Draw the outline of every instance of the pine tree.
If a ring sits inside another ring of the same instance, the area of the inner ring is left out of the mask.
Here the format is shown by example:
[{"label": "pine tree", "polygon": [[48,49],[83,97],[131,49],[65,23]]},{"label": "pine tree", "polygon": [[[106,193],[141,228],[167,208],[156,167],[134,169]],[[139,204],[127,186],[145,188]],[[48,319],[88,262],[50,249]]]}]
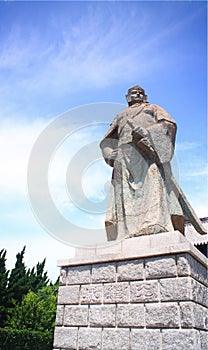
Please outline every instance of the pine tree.
[{"label": "pine tree", "polygon": [[8,277],[9,272],[6,268],[6,250],[4,249],[3,248],[0,252],[0,327],[3,327],[4,323],[6,319],[6,310],[9,302],[8,297],[7,289]]},{"label": "pine tree", "polygon": [[49,279],[47,273],[48,272],[44,272],[46,259],[44,259],[42,263],[38,262],[37,265],[30,270],[28,270],[29,283],[30,285],[30,290],[35,291],[33,292],[38,292],[38,290],[48,285],[49,281]]},{"label": "pine tree", "polygon": [[24,246],[22,251],[16,255],[16,261],[14,269],[11,270],[11,273],[9,277],[8,289],[8,293],[11,303],[10,307],[13,307],[16,303],[18,304],[22,301],[23,297],[23,296],[27,294],[30,288],[29,281],[29,277],[23,260],[25,252],[26,246]]}]

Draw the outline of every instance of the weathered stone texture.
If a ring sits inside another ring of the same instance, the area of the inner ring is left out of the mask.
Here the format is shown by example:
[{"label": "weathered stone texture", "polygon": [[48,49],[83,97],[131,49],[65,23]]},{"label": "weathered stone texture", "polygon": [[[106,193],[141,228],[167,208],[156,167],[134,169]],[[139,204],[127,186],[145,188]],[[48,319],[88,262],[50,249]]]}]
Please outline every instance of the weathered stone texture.
[{"label": "weathered stone texture", "polygon": [[129,349],[130,339],[130,334],[128,329],[104,329],[103,332],[102,342],[103,350],[113,350],[117,349],[122,350],[127,350]]},{"label": "weathered stone texture", "polygon": [[159,350],[161,349],[160,344],[160,331],[158,330],[145,330],[141,329],[141,330],[132,329],[131,334],[131,350]]},{"label": "weathered stone texture", "polygon": [[129,305],[118,305],[116,311],[116,325],[119,327],[144,327],[145,323],[144,314],[145,316],[144,309],[144,305],[136,304],[133,304]]},{"label": "weathered stone texture", "polygon": [[62,286],[62,285],[66,285],[66,280],[68,268],[67,267],[63,268],[65,267],[61,268],[60,272],[59,281],[59,285]]},{"label": "weathered stone texture", "polygon": [[146,278],[150,279],[151,278],[159,278],[171,276],[176,276],[176,266],[175,257],[173,256],[169,256],[171,257],[151,258],[145,261],[145,264]]},{"label": "weathered stone texture", "polygon": [[101,329],[89,328],[80,328],[79,331],[79,335],[78,340],[79,338],[78,349],[81,350],[100,350],[101,348],[101,343],[102,331]]},{"label": "weathered stone texture", "polygon": [[68,270],[66,280],[66,284],[68,285],[79,284],[83,284],[90,283],[91,281],[91,266],[87,265],[82,265],[80,266],[73,266],[68,268]]},{"label": "weathered stone texture", "polygon": [[116,315],[115,305],[100,306],[96,306],[92,305],[90,308],[90,312],[89,321],[90,326],[107,327],[115,327],[115,323]]},{"label": "weathered stone texture", "polygon": [[131,282],[130,285],[130,298],[131,302],[142,302],[155,301],[159,301],[159,294],[158,281],[143,281],[139,282]]},{"label": "weathered stone texture", "polygon": [[104,287],[104,303],[128,303],[129,301],[129,284],[125,282],[121,282],[112,284],[114,283],[105,284]]},{"label": "weathered stone texture", "polygon": [[59,326],[63,325],[64,309],[64,305],[59,305],[57,306],[56,315],[56,325]]},{"label": "weathered stone texture", "polygon": [[162,333],[162,349],[165,350],[175,350],[173,349],[182,350],[203,350],[200,345],[200,344],[197,340],[197,334],[195,330],[163,330]]},{"label": "weathered stone texture", "polygon": [[102,302],[103,286],[100,284],[96,284],[92,285],[83,285],[81,286],[80,299],[81,304],[95,304],[100,303]]},{"label": "weathered stone texture", "polygon": [[202,331],[200,331],[199,334],[201,347],[200,350],[208,350],[208,332]]},{"label": "weathered stone texture", "polygon": [[207,268],[194,259],[193,257],[188,254],[184,254],[177,256],[177,261],[178,275],[181,276],[186,276],[190,275],[191,276],[200,282],[206,285],[208,284],[208,280],[207,278],[208,276],[207,271],[208,273]]},{"label": "weathered stone texture", "polygon": [[55,327],[54,338],[54,348],[61,348],[65,349],[76,350],[77,348],[77,342],[78,328],[62,327]]},{"label": "weathered stone texture", "polygon": [[65,307],[64,318],[64,325],[69,326],[87,326],[88,324],[88,306],[67,306]]},{"label": "weathered stone texture", "polygon": [[119,262],[117,268],[117,275],[118,281],[122,281],[139,280],[143,279],[144,275],[143,262],[143,260],[133,260],[129,261]]},{"label": "weathered stone texture", "polygon": [[208,299],[207,288],[202,284],[193,279],[191,281],[192,299],[193,300],[198,303],[202,305],[207,307],[208,305]]},{"label": "weathered stone texture", "polygon": [[180,303],[181,317],[181,327],[188,328],[192,328],[192,327],[204,330],[207,329],[208,326],[207,321],[208,323],[207,317],[208,319],[207,308],[204,307],[198,304],[196,304],[192,302],[183,302],[185,303]]},{"label": "weathered stone texture", "polygon": [[178,305],[175,303],[160,303],[158,304],[150,304],[146,305],[146,327],[153,328],[175,328],[179,327],[180,324],[179,311]]},{"label": "weathered stone texture", "polygon": [[182,278],[170,279],[171,278],[165,279],[161,279],[160,282],[160,286],[161,300],[164,301],[177,301],[190,300],[191,298],[191,281],[189,277],[180,277]]},{"label": "weathered stone texture", "polygon": [[114,282],[116,279],[116,264],[114,263],[111,263],[107,264],[96,264],[92,266],[92,280],[93,284],[95,282],[103,283],[101,282]]},{"label": "weathered stone texture", "polygon": [[61,286],[59,287],[58,298],[58,304],[78,304],[79,302],[79,293],[80,287],[78,286]]},{"label": "weathered stone texture", "polygon": [[[62,267],[59,287],[54,346],[54,350],[198,350],[208,350],[207,343],[207,308],[206,267],[189,254],[183,253],[170,255],[166,254],[156,257],[148,257],[117,260],[113,260],[113,255],[109,256],[109,261],[100,262],[92,261],[86,265]],[[155,237],[148,238],[154,241]]]}]

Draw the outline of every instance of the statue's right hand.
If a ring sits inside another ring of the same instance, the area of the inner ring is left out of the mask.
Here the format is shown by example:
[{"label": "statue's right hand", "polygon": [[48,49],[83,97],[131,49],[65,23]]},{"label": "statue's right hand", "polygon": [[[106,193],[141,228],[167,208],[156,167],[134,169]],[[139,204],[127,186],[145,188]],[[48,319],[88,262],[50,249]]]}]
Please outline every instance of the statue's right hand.
[{"label": "statue's right hand", "polygon": [[145,128],[138,126],[139,127],[135,127],[132,131],[132,133],[133,137],[140,138],[144,138],[148,137],[148,132]]}]

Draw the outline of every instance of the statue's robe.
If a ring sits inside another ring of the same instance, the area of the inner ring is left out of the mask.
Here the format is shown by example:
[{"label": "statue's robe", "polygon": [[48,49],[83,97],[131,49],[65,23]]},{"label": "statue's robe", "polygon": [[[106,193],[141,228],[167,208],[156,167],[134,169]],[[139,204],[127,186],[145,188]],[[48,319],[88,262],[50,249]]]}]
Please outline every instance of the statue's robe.
[{"label": "statue's robe", "polygon": [[[167,112],[159,106],[147,103],[142,103],[131,106],[124,110],[116,116],[106,134],[100,144],[105,161],[114,168],[113,171],[108,207],[105,221],[108,240],[113,240],[121,238],[177,230],[183,231],[184,218],[182,209],[178,200],[178,193],[174,190],[170,179],[172,175],[171,172],[170,162],[174,152],[176,129],[176,124]],[[148,135],[139,139],[132,136],[132,122],[135,128],[139,126],[144,128],[148,131]]]}]

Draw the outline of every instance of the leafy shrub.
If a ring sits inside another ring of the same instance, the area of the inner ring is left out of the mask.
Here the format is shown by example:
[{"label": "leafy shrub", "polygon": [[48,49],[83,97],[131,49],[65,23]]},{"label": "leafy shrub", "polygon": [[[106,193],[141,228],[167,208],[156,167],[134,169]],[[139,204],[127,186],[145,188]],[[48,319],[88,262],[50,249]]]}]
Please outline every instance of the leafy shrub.
[{"label": "leafy shrub", "polygon": [[6,328],[0,328],[0,350],[52,350],[53,348],[53,333],[51,332],[40,332],[28,330],[14,330]]}]

